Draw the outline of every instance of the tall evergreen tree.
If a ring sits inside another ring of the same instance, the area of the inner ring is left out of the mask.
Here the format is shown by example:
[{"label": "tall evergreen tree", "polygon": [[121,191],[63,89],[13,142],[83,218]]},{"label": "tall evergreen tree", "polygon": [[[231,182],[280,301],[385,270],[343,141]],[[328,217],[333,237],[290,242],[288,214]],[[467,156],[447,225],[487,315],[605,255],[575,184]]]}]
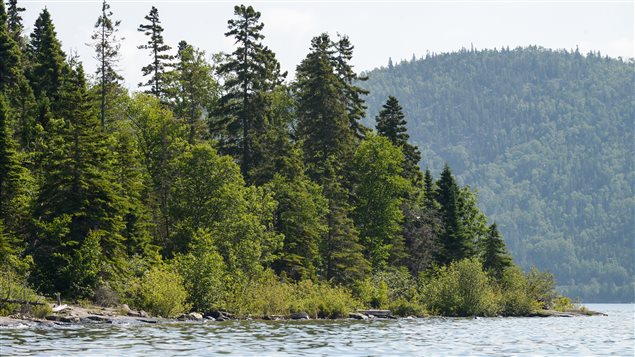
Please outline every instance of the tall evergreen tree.
[{"label": "tall evergreen tree", "polygon": [[188,140],[190,144],[202,138],[204,129],[203,115],[211,111],[217,99],[219,90],[218,84],[213,77],[213,68],[205,59],[205,53],[195,48],[185,41],[181,41],[178,46],[174,71],[169,73],[169,87],[167,91],[169,101],[176,116],[185,119],[189,126]]},{"label": "tall evergreen tree", "polygon": [[17,0],[9,0],[7,12],[8,18],[7,24],[8,30],[15,42],[19,44],[21,48],[24,48],[25,42],[22,36],[22,32],[24,28],[22,20],[20,13],[25,11],[26,9],[18,6]]},{"label": "tall evergreen tree", "polygon": [[[92,274],[88,266],[99,266],[99,278],[104,281],[114,280],[124,273],[125,255],[121,233],[122,227],[123,203],[111,169],[112,156],[105,133],[101,129],[97,113],[93,110],[86,86],[83,69],[80,65],[73,69],[64,84],[60,115],[64,119],[52,120],[49,132],[49,148],[45,158],[45,170],[44,181],[35,206],[35,236],[31,247],[37,267],[32,279],[46,293],[60,292],[66,295],[88,296],[99,282],[86,274]],[[91,252],[96,244],[103,253],[96,255]]]},{"label": "tall evergreen tree", "polygon": [[229,31],[225,33],[225,37],[233,37],[237,46],[233,53],[227,56],[226,60],[218,67],[218,73],[227,78],[224,84],[226,94],[220,98],[218,115],[222,118],[216,125],[221,125],[227,132],[226,137],[223,141],[224,151],[240,159],[241,171],[247,182],[251,182],[249,172],[254,165],[252,151],[253,142],[258,134],[262,133],[268,109],[267,97],[265,93],[272,90],[281,83],[286,73],[280,74],[280,66],[271,50],[261,44],[265,36],[261,33],[264,25],[260,20],[261,14],[249,6],[240,5],[234,7],[234,14],[236,18],[228,21]]},{"label": "tall evergreen tree", "polygon": [[487,271],[491,272],[494,276],[498,278],[502,277],[504,270],[512,265],[512,261],[510,256],[506,249],[505,244],[495,222],[488,229],[488,231],[482,243],[482,254],[483,268]]},{"label": "tall evergreen tree", "polygon": [[296,84],[298,101],[298,112],[297,135],[299,139],[303,141],[303,148],[308,171],[311,177],[319,182],[319,178],[324,174],[324,165],[330,157],[341,162],[348,162],[355,148],[356,143],[354,130],[350,125],[346,104],[343,84],[336,74],[331,60],[333,55],[330,37],[325,33],[314,38],[311,43],[311,51],[297,68],[297,80]]},{"label": "tall evergreen tree", "polygon": [[443,264],[448,264],[471,256],[472,250],[472,245],[469,238],[464,231],[459,198],[459,189],[451,172],[449,166],[445,165],[438,183],[436,199],[440,206],[440,211],[444,227],[440,239],[441,248],[439,261]]},{"label": "tall evergreen tree", "polygon": [[[35,23],[34,29],[30,36],[31,40],[28,45],[27,50],[27,55],[30,67],[28,73],[29,80],[33,88],[36,98],[41,106],[50,106],[50,110],[54,116],[59,114],[61,99],[61,86],[65,76],[68,72],[68,67],[65,61],[66,56],[58,39],[50,14],[46,8],[40,14]],[[47,123],[42,123],[45,128]],[[43,108],[44,112],[49,108]]]},{"label": "tall evergreen tree", "polygon": [[350,125],[356,136],[360,138],[365,136],[365,134],[368,129],[361,124],[360,120],[365,117],[367,107],[362,97],[370,92],[356,84],[359,82],[368,80],[367,76],[360,76],[356,74],[350,62],[352,60],[354,47],[350,41],[348,36],[338,34],[338,40],[333,43],[334,52],[333,56],[335,71],[342,82],[345,96],[346,107]]},{"label": "tall evergreen tree", "polygon": [[22,148],[25,149],[29,148],[33,138],[35,111],[35,101],[32,90],[24,74],[24,70],[20,48],[12,38],[7,28],[7,18],[4,8],[4,4],[0,2],[0,58],[4,59],[0,63],[0,92],[3,92],[8,100],[8,109],[15,122],[10,124],[16,128],[18,137]]},{"label": "tall evergreen tree", "polygon": [[397,99],[393,96],[389,96],[388,100],[382,107],[376,119],[376,127],[379,134],[386,137],[395,145],[401,148],[405,159],[403,165],[405,177],[412,182],[414,186],[419,186],[422,178],[419,163],[421,156],[419,149],[415,146],[408,143],[409,137],[407,130],[405,116],[401,107]]},{"label": "tall evergreen tree", "polygon": [[120,20],[113,21],[112,17],[113,13],[110,9],[110,5],[104,0],[102,4],[102,11],[95,24],[95,30],[91,38],[93,41],[92,46],[95,51],[98,64],[96,74],[100,84],[101,114],[101,124],[103,129],[105,126],[106,118],[108,90],[114,86],[117,86],[119,81],[123,79],[116,71],[116,67],[119,57],[120,42],[116,35],[120,24]]},{"label": "tall evergreen tree", "polygon": [[144,17],[149,23],[139,25],[138,31],[143,33],[149,37],[147,44],[137,46],[140,49],[150,50],[151,63],[142,68],[143,76],[150,76],[149,80],[145,83],[139,83],[139,87],[150,87],[146,92],[162,99],[165,91],[165,72],[167,67],[170,67],[170,62],[174,58],[166,52],[172,48],[164,43],[163,32],[164,30],[161,24],[157,7],[152,6],[150,13]]}]

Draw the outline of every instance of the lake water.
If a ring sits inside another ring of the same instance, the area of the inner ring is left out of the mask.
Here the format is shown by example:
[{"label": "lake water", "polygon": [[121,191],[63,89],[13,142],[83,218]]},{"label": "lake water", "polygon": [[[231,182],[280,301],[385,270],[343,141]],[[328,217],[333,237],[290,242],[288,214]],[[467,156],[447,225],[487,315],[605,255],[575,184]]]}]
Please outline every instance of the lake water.
[{"label": "lake water", "polygon": [[269,356],[276,355],[324,355],[375,356],[406,355],[514,355],[594,356],[605,355],[635,356],[635,313],[633,304],[588,304],[590,309],[607,313],[609,316],[533,318],[482,318],[476,319],[440,318],[357,321],[342,320],[332,321],[275,321],[271,322],[241,321],[197,323],[106,325],[5,328],[0,329],[0,356],[22,355],[141,355],[182,356],[224,354]]}]

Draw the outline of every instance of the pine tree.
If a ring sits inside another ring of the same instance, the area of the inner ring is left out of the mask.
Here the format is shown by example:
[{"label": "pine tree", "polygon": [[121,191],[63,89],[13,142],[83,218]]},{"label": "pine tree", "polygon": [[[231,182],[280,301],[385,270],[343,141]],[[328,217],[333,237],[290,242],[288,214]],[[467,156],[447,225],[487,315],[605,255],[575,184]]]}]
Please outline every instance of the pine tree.
[{"label": "pine tree", "polygon": [[435,208],[435,202],[436,192],[435,183],[429,168],[426,168],[424,175],[423,193],[424,197],[423,196],[424,205],[428,210]]},{"label": "pine tree", "polygon": [[145,83],[139,83],[139,87],[150,87],[146,92],[152,94],[158,98],[163,99],[165,91],[165,69],[171,66],[170,61],[174,58],[170,55],[166,53],[172,48],[164,43],[164,39],[162,34],[164,30],[161,24],[159,17],[158,9],[152,5],[150,12],[144,17],[149,23],[139,25],[138,31],[143,33],[149,37],[147,44],[138,46],[138,49],[146,49],[151,51],[150,55],[152,59],[151,63],[142,68],[143,76],[150,76],[149,80]]},{"label": "pine tree", "polygon": [[113,14],[110,10],[110,5],[104,0],[102,4],[102,12],[95,24],[95,31],[91,37],[93,41],[92,46],[95,51],[98,64],[96,74],[100,84],[101,114],[101,124],[103,129],[105,127],[107,107],[107,96],[109,89],[119,84],[119,81],[123,79],[116,71],[116,67],[119,57],[120,42],[116,35],[120,24],[120,20],[112,21]]},{"label": "pine tree", "polygon": [[482,258],[484,270],[491,272],[491,274],[497,278],[502,277],[504,270],[512,265],[512,261],[510,256],[506,249],[505,244],[498,230],[496,223],[494,223],[488,228],[488,232],[482,243]]},{"label": "pine tree", "polygon": [[387,101],[382,107],[379,114],[376,118],[376,127],[379,134],[386,137],[395,145],[402,149],[405,159],[403,164],[404,172],[404,176],[417,188],[420,184],[422,179],[419,164],[421,157],[419,149],[415,146],[408,143],[409,137],[407,130],[405,116],[401,107],[396,97],[390,96]]},{"label": "pine tree", "polygon": [[[27,55],[30,66],[28,73],[29,80],[32,86],[36,98],[40,105],[46,104],[50,106],[51,113],[56,117],[59,113],[59,107],[61,99],[60,89],[65,76],[68,72],[68,67],[65,61],[66,56],[58,39],[48,10],[45,8],[40,14],[35,23],[34,29],[30,36],[31,40],[28,45],[27,50]],[[46,128],[46,123],[41,124]]]},{"label": "pine tree", "polygon": [[342,36],[338,34],[338,41],[333,43],[334,52],[333,55],[333,60],[335,64],[335,71],[342,83],[345,96],[346,107],[348,114],[350,126],[358,138],[364,137],[368,129],[360,123],[360,120],[365,117],[367,108],[362,97],[370,92],[357,85],[358,82],[369,80],[367,76],[360,76],[356,74],[350,62],[352,60],[354,47],[346,35]]},{"label": "pine tree", "polygon": [[[112,174],[112,156],[105,133],[101,129],[97,113],[93,110],[87,89],[82,66],[78,65],[64,82],[60,115],[64,119],[52,120],[49,132],[49,148],[45,158],[45,170],[44,181],[35,205],[35,237],[31,247],[37,268],[33,277],[35,283],[46,293],[61,292],[68,296],[86,295],[96,287],[84,285],[75,280],[77,274],[76,265],[88,264],[84,247],[94,245],[97,238],[103,257],[99,273],[101,281],[112,281],[125,274],[125,255],[121,233],[123,226],[122,217],[124,210],[122,198],[118,195],[119,189]],[[84,242],[90,235],[92,240]],[[95,280],[90,278],[91,285]]]},{"label": "pine tree", "polygon": [[265,25],[260,20],[261,14],[249,6],[240,5],[234,7],[234,14],[236,18],[228,21],[229,31],[225,33],[225,37],[233,37],[237,46],[233,53],[227,56],[224,63],[219,66],[218,74],[227,78],[224,84],[226,94],[220,98],[218,114],[222,119],[215,125],[222,126],[226,131],[226,137],[223,142],[224,152],[232,154],[240,160],[242,176],[250,183],[249,172],[255,164],[253,158],[252,148],[254,139],[264,131],[264,123],[268,110],[268,103],[266,93],[276,88],[287,74],[280,74],[280,66],[273,52],[262,44],[264,37],[261,32]]},{"label": "pine tree", "polygon": [[451,172],[449,166],[445,165],[438,183],[436,199],[440,206],[440,211],[443,224],[443,231],[440,237],[441,250],[439,260],[443,264],[448,264],[471,256],[472,250],[471,241],[464,231],[462,219],[462,214],[459,199],[459,189]]},{"label": "pine tree", "polygon": [[297,79],[296,86],[298,102],[298,111],[297,136],[303,143],[303,149],[308,172],[311,178],[320,182],[320,177],[324,175],[325,164],[330,157],[338,161],[344,163],[349,161],[356,144],[355,133],[350,125],[347,110],[343,84],[335,72],[332,62],[333,53],[330,39],[327,33],[313,38],[311,45],[311,51],[297,68]]},{"label": "pine tree", "polygon": [[205,130],[205,124],[202,119],[206,113],[210,112],[218,97],[218,84],[213,77],[213,68],[205,59],[205,52],[196,49],[185,41],[181,41],[178,46],[174,71],[169,73],[169,87],[167,91],[169,101],[176,116],[185,119],[189,126],[188,142],[192,144],[201,139]]}]

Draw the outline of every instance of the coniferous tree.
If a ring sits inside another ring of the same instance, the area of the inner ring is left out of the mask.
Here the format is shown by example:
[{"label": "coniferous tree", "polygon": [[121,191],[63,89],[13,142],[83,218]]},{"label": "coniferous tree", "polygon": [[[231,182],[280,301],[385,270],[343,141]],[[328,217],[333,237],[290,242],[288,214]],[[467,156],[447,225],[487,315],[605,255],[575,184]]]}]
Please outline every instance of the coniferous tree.
[{"label": "coniferous tree", "polygon": [[[44,181],[35,205],[35,232],[31,246],[36,264],[33,280],[43,291],[49,293],[58,292],[72,296],[88,296],[99,281],[92,277],[94,267],[98,267],[98,274],[101,281],[112,281],[125,274],[125,255],[121,233],[123,226],[122,216],[124,211],[122,198],[118,195],[119,189],[112,175],[111,162],[111,153],[105,134],[101,129],[97,113],[93,110],[86,86],[83,69],[79,64],[73,69],[63,84],[60,116],[65,119],[52,120],[49,132],[49,147],[45,157],[45,170]],[[97,255],[90,253],[97,244],[102,253]]]},{"label": "coniferous tree", "polygon": [[297,68],[297,80],[298,112],[297,136],[303,143],[303,149],[308,172],[311,177],[319,182],[325,170],[324,165],[330,157],[343,163],[349,162],[356,145],[355,133],[350,125],[345,99],[343,82],[338,78],[332,63],[333,52],[330,37],[326,33],[314,38],[311,43],[311,51]]},{"label": "coniferous tree", "polygon": [[13,38],[15,42],[19,45],[21,49],[24,49],[26,42],[22,36],[22,32],[24,28],[22,21],[23,20],[20,13],[25,11],[26,9],[18,6],[17,0],[9,0],[8,4],[7,12],[8,18],[7,23],[7,27],[9,32]]},{"label": "coniferous tree", "polygon": [[343,85],[343,88],[346,99],[346,106],[350,125],[357,137],[364,137],[368,129],[360,123],[360,120],[365,117],[367,108],[362,96],[368,95],[370,92],[356,84],[369,78],[365,76],[360,76],[356,74],[350,62],[352,60],[354,47],[346,35],[342,36],[338,34],[338,41],[333,43],[334,52],[333,56],[335,70]]},{"label": "coniferous tree", "polygon": [[34,119],[36,114],[35,111],[35,101],[32,90],[24,74],[24,70],[20,48],[12,38],[6,27],[7,23],[7,18],[4,8],[4,4],[0,2],[0,56],[3,60],[0,64],[0,92],[5,93],[5,96],[8,100],[8,109],[15,122],[10,125],[16,129],[22,149],[30,149],[33,138],[35,129]]},{"label": "coniferous tree", "polygon": [[102,11],[95,24],[95,30],[91,38],[93,40],[92,47],[94,48],[98,65],[96,73],[100,86],[100,96],[101,124],[103,129],[105,127],[107,107],[108,106],[107,99],[109,89],[119,84],[119,81],[123,79],[116,71],[116,66],[119,59],[120,40],[116,36],[121,21],[117,20],[113,21],[112,17],[113,13],[110,9],[110,5],[104,0],[102,4]]},{"label": "coniferous tree", "polygon": [[142,68],[143,76],[150,76],[149,80],[145,83],[139,83],[139,87],[150,87],[145,93],[150,93],[159,98],[163,99],[165,92],[165,69],[171,66],[170,61],[174,58],[170,55],[166,53],[172,48],[164,43],[163,32],[164,30],[161,24],[157,7],[152,6],[150,13],[144,17],[149,23],[139,25],[138,31],[143,33],[149,37],[147,44],[138,46],[139,49],[143,49],[150,50],[151,63]]},{"label": "coniferous tree", "polygon": [[488,229],[488,231],[482,243],[482,258],[484,270],[489,271],[496,277],[498,278],[502,277],[504,270],[512,265],[512,261],[510,256],[506,249],[505,244],[498,230],[496,223],[493,223]]},{"label": "coniferous tree", "polygon": [[274,53],[262,44],[264,24],[260,20],[260,12],[255,11],[251,6],[240,5],[234,7],[234,14],[236,18],[228,21],[229,31],[225,33],[225,37],[233,37],[237,46],[233,53],[227,56],[224,63],[219,66],[218,73],[227,78],[224,84],[226,94],[220,97],[218,115],[222,118],[215,126],[222,126],[226,132],[226,136],[221,142],[225,152],[233,155],[239,159],[241,166],[241,171],[247,182],[251,182],[249,175],[250,171],[254,166],[252,148],[254,139],[264,131],[265,123],[269,105],[266,94],[280,84],[286,73],[280,74],[280,66],[275,57]]},{"label": "coniferous tree", "polygon": [[404,177],[408,179],[413,185],[418,187],[421,182],[421,174],[419,164],[421,157],[419,149],[415,146],[408,143],[409,137],[407,130],[405,117],[401,106],[395,97],[389,96],[388,100],[382,107],[382,109],[376,119],[376,127],[379,134],[386,137],[395,145],[401,148],[405,159],[403,164],[404,172]]},{"label": "coniferous tree", "polygon": [[[59,113],[61,98],[61,86],[65,76],[68,74],[68,67],[65,61],[66,56],[58,39],[48,10],[45,8],[40,14],[35,23],[34,29],[30,36],[31,39],[27,48],[27,55],[29,62],[28,77],[33,89],[34,93],[42,112],[50,111],[56,117]],[[45,117],[40,116],[42,126],[46,128]]]},{"label": "coniferous tree", "polygon": [[13,133],[10,124],[10,114],[4,95],[0,92],[0,218],[3,226],[0,234],[5,234],[5,238],[16,245],[5,249],[5,254],[9,250],[15,253],[22,244],[25,233],[25,228],[28,222],[30,202],[30,193],[34,191],[33,181],[29,171],[22,164],[23,155],[18,151],[18,145],[13,138]]},{"label": "coniferous tree", "polygon": [[460,196],[459,189],[451,172],[450,168],[446,165],[437,184],[437,192],[436,199],[440,206],[440,211],[443,224],[443,231],[440,237],[440,242],[441,248],[439,261],[443,264],[447,264],[469,257],[472,252],[471,242],[465,232],[461,215]]},{"label": "coniferous tree", "polygon": [[189,126],[188,142],[192,144],[203,137],[204,126],[203,117],[206,113],[210,112],[218,97],[219,87],[213,76],[213,68],[205,59],[205,53],[182,40],[178,46],[174,71],[169,73],[169,86],[167,90],[168,99],[176,116],[185,119]]},{"label": "coniferous tree", "polygon": [[322,242],[321,253],[323,262],[322,275],[328,280],[344,284],[350,284],[364,279],[371,272],[371,266],[364,256],[363,247],[359,240],[359,232],[351,218],[352,208],[348,202],[350,201],[349,193],[342,185],[343,177],[336,173],[341,171],[334,157],[329,157],[324,166],[324,173],[321,178],[324,195],[328,200],[328,210],[326,221],[328,229]]}]

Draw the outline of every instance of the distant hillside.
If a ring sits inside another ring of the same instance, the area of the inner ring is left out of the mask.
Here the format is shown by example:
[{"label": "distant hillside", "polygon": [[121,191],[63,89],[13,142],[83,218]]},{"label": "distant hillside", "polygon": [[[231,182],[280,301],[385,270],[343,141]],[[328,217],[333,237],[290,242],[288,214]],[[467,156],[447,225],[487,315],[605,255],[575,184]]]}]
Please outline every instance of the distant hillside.
[{"label": "distant hillside", "polygon": [[406,113],[412,141],[422,149],[423,157],[422,166],[428,166],[437,174],[447,161],[461,182],[479,189],[481,205],[487,215],[496,220],[516,261],[526,268],[532,265],[552,271],[566,293],[588,302],[634,301],[634,170],[635,64],[605,57],[530,47],[511,50],[460,51],[455,53],[436,55],[367,72],[370,79],[363,85],[372,92],[367,99],[369,109],[367,125],[374,125],[374,117],[389,95],[397,96]]}]

